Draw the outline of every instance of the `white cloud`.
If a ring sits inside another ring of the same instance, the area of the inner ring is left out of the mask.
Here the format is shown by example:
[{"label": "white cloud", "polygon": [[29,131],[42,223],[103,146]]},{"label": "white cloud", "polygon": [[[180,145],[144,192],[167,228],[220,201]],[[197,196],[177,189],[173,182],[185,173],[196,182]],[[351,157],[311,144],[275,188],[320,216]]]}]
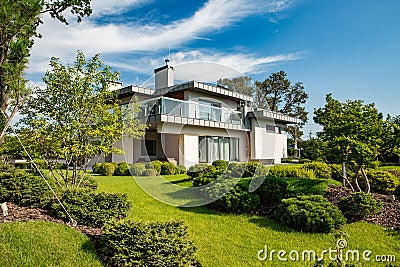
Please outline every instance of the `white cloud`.
[{"label": "white cloud", "polygon": [[152,0],[92,0],[91,4],[93,12],[91,17],[98,17],[102,15],[114,14],[118,14],[128,9],[146,4],[152,3],[154,1]]},{"label": "white cloud", "polygon": [[[239,0],[210,0],[190,17],[172,22],[166,25],[152,24],[146,25],[130,23],[122,24],[107,24],[97,25],[94,21],[86,19],[80,23],[72,23],[66,26],[52,19],[44,17],[44,24],[39,28],[44,38],[37,40],[32,52],[29,73],[42,73],[48,67],[48,63],[51,56],[59,57],[64,60],[74,60],[77,50],[82,50],[89,56],[98,53],[104,54],[112,53],[116,56],[121,53],[139,53],[145,51],[155,51],[171,47],[179,47],[190,41],[229,26],[233,23],[253,14],[268,12],[276,12],[288,7],[292,2],[285,0],[257,0],[253,1]],[[129,0],[121,1],[93,0],[94,12],[101,14],[109,14],[119,10],[150,2],[152,0]],[[234,58],[225,59],[227,64],[238,64]]]}]

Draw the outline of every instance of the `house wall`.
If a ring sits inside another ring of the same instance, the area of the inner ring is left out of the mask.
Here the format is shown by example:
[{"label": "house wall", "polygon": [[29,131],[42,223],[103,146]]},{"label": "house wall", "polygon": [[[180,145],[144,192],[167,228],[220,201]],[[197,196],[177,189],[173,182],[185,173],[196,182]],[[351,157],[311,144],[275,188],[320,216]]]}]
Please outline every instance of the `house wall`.
[{"label": "house wall", "polygon": [[195,164],[199,163],[199,155],[198,148],[199,140],[198,136],[194,135],[184,134],[183,136],[182,134],[183,144],[183,155],[181,156],[179,164],[184,164],[187,168]]},{"label": "house wall", "polygon": [[266,130],[266,126],[269,125],[283,126],[284,125],[274,124],[273,120],[252,119],[251,122],[252,126],[252,130],[250,135],[251,153],[251,160],[261,160],[267,162],[280,163],[282,158],[287,157],[287,136],[284,134],[278,134],[269,132]]},{"label": "house wall", "polygon": [[169,67],[155,73],[155,87],[156,91],[158,89],[169,87],[174,85],[174,73],[172,68],[170,67]]},{"label": "house wall", "polygon": [[198,102],[199,99],[207,100],[219,103],[221,103],[222,107],[232,109],[237,109],[237,102],[232,100],[221,97],[211,96],[204,93],[187,90],[187,91],[184,92],[184,100],[195,101],[193,102]]}]

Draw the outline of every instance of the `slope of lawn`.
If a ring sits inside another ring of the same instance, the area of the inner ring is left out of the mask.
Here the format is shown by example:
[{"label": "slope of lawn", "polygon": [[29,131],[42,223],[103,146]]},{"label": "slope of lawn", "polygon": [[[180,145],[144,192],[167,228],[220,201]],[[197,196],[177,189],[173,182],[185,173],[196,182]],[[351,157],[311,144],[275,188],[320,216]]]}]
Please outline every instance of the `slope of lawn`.
[{"label": "slope of lawn", "polygon": [[[337,240],[334,234],[311,234],[295,232],[268,219],[256,216],[248,215],[223,214],[211,211],[204,207],[186,208],[175,207],[160,202],[143,192],[132,177],[110,177],[96,176],[98,183],[98,189],[102,191],[127,194],[132,203],[132,207],[129,218],[134,220],[157,221],[165,221],[175,219],[183,220],[189,227],[191,237],[198,249],[198,257],[201,263],[206,266],[313,266],[313,262],[281,262],[277,260],[276,255],[273,261],[260,262],[257,257],[257,253],[266,246],[271,250],[279,250],[283,249],[287,251],[296,250],[300,252],[304,250],[315,250],[318,254],[324,249],[334,248]],[[347,239],[349,249],[370,250],[376,255],[380,254],[389,255],[394,254],[400,260],[400,236],[398,232],[394,232],[372,224],[362,222],[344,226],[344,230],[350,235]],[[169,176],[165,178],[179,185],[179,179],[183,180],[182,185],[186,187],[189,183],[184,176]],[[315,191],[320,192],[327,186],[323,184],[316,185]],[[385,266],[386,264],[375,263],[371,265],[366,264],[362,266]],[[292,185],[297,181],[293,180]]]},{"label": "slope of lawn", "polygon": [[102,266],[96,255],[93,245],[85,235],[73,229],[63,225],[49,222],[42,222],[36,221],[34,222],[17,222],[0,224],[0,266],[89,266]]}]

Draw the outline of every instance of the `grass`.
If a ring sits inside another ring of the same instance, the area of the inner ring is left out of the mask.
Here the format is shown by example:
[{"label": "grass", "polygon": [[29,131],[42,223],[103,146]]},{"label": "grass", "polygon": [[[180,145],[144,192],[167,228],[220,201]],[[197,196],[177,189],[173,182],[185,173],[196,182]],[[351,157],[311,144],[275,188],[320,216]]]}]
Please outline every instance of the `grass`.
[{"label": "grass", "polygon": [[37,222],[17,222],[0,224],[0,266],[89,266],[102,266],[95,253],[93,245],[85,235],[73,229],[63,225],[49,222]]},{"label": "grass", "polygon": [[400,171],[400,166],[380,166],[379,169],[382,170],[396,170]]},{"label": "grass", "polygon": [[[271,220],[257,216],[247,215],[224,214],[211,211],[204,207],[181,208],[162,203],[145,193],[138,185],[132,177],[112,177],[96,176],[99,190],[108,192],[121,193],[127,194],[133,206],[128,218],[133,220],[156,221],[166,221],[174,219],[183,220],[189,227],[191,238],[198,249],[198,258],[204,266],[313,266],[313,262],[281,262],[276,259],[272,261],[260,262],[257,257],[257,253],[266,246],[277,251],[283,249],[288,252],[292,250],[316,250],[319,254],[323,249],[334,248],[337,240],[334,234],[312,234],[296,232],[286,227],[280,225]],[[350,235],[347,239],[349,249],[370,250],[375,254],[394,254],[400,260],[400,238],[399,233],[371,224],[361,222],[344,226],[344,230]],[[190,185],[185,176],[167,176],[166,179],[176,184],[187,185]],[[318,183],[319,179],[312,179],[315,183],[311,191],[320,192],[327,186],[327,180]],[[296,183],[302,183],[299,179],[292,179],[292,187]],[[386,266],[375,263],[371,265],[364,266]],[[311,185],[304,184],[304,188]],[[143,177],[142,180],[152,177]]]}]

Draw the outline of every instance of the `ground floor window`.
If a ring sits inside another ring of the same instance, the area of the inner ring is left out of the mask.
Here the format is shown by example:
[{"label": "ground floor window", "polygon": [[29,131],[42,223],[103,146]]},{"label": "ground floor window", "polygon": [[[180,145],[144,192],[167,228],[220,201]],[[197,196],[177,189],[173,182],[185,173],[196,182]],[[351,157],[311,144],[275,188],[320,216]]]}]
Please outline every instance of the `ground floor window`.
[{"label": "ground floor window", "polygon": [[238,154],[239,138],[224,137],[200,136],[199,139],[199,162],[204,163],[208,162],[212,162],[216,160],[237,161],[239,157]]},{"label": "ground floor window", "polygon": [[157,144],[156,140],[144,140],[143,142],[142,140],[142,145],[141,152],[142,156],[156,156],[157,154],[157,147],[156,149]]}]

